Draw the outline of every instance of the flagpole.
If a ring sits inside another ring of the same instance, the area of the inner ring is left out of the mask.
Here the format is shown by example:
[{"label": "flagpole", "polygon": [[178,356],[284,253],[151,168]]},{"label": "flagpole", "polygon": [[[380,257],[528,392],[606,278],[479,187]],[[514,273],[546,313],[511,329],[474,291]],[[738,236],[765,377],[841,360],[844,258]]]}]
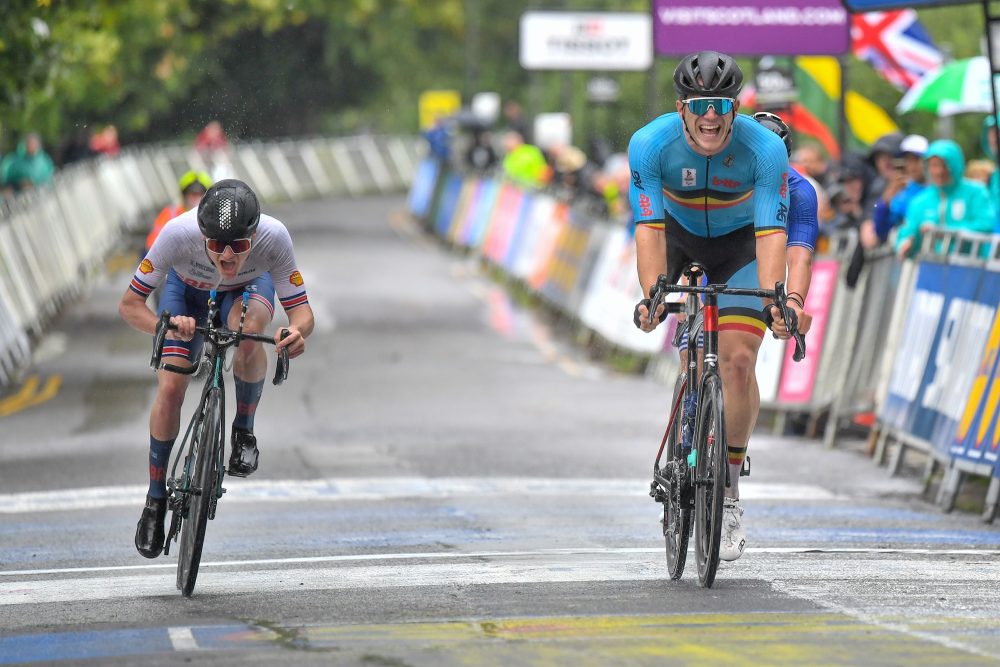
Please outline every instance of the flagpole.
[{"label": "flagpole", "polygon": [[[997,111],[996,107],[997,101],[997,89],[996,78],[997,64],[994,58],[994,49],[992,29],[992,24],[999,19],[991,15],[990,10],[990,0],[982,0],[987,47],[987,57],[990,67],[990,83],[992,96],[991,99],[993,110],[994,120],[996,120]],[[998,170],[1000,170],[1000,149],[994,151],[994,157]],[[994,124],[993,131],[1000,134],[1000,126]],[[1000,148],[1000,136],[998,137],[998,148]]]},{"label": "flagpole", "polygon": [[837,138],[842,157],[847,149],[847,131],[848,127],[847,123],[846,104],[847,82],[848,79],[847,70],[846,54],[841,54],[837,57],[837,61],[840,68],[840,91],[838,103],[838,131]]}]

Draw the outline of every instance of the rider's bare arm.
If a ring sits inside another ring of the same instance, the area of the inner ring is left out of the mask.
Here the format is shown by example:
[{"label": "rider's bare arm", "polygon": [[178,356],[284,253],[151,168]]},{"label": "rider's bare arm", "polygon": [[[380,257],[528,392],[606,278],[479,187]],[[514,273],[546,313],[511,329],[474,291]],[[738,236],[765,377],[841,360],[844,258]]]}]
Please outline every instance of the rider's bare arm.
[{"label": "rider's bare arm", "polygon": [[[639,223],[636,227],[635,237],[638,274],[644,297],[648,297],[650,288],[655,284],[659,275],[667,272],[667,248],[666,235],[663,229]],[[651,325],[648,321],[648,309],[644,306],[640,305],[638,309],[641,323],[640,327],[645,331],[653,331],[659,322],[659,317],[665,307],[661,303]]]},{"label": "rider's bare arm", "polygon": [[[786,293],[794,298],[799,298],[804,303],[810,287],[813,261],[813,252],[807,247],[793,245],[786,249],[788,268],[788,275],[786,285]],[[800,333],[807,333],[811,325],[811,316],[803,311],[798,313]],[[796,308],[799,303],[793,302],[792,308]]]},{"label": "rider's bare arm", "polygon": [[283,339],[280,338],[280,328],[276,336],[276,348],[288,347],[289,358],[296,358],[305,351],[305,338],[311,334],[314,328],[314,317],[311,308],[307,303],[295,308],[288,313],[289,323],[285,329],[289,330],[290,335]]}]

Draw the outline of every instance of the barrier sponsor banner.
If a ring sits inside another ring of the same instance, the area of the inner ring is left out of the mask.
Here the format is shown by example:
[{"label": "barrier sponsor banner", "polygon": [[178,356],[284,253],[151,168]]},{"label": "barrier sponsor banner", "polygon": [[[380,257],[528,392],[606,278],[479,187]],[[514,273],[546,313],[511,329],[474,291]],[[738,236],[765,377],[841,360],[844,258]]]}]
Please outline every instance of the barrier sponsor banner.
[{"label": "barrier sponsor banner", "polygon": [[499,190],[489,226],[482,245],[482,254],[497,264],[502,263],[520,217],[520,210],[525,198],[519,189],[509,184],[502,184]]},{"label": "barrier sponsor banner", "polygon": [[784,353],[784,361],[778,398],[781,403],[808,404],[812,400],[814,388],[822,356],[824,341],[839,274],[839,261],[830,259],[814,261],[810,286],[804,308],[813,318],[811,327],[807,335],[807,355],[801,362],[794,362],[792,358],[794,354],[794,344],[787,344]]},{"label": "barrier sponsor banner", "polygon": [[885,423],[928,441],[945,454],[950,454],[954,430],[964,410],[969,390],[975,377],[988,333],[992,325],[995,307],[976,301],[984,270],[977,268],[924,263],[920,266],[900,348],[897,354],[885,407],[882,416]]},{"label": "barrier sponsor banner", "polygon": [[766,333],[758,352],[755,371],[761,402],[764,404],[773,403],[777,400],[782,370],[785,360],[785,351],[786,341],[774,338],[771,334]]},{"label": "barrier sponsor banner", "polygon": [[590,231],[594,224],[594,220],[577,209],[569,208],[567,212],[568,225],[564,226],[555,246],[550,267],[545,281],[541,288],[541,293],[550,300],[565,308],[569,305],[570,296],[577,282],[582,261],[588,247]]},{"label": "barrier sponsor banner", "polygon": [[[995,310],[993,320],[981,359],[953,439],[951,449],[952,455],[976,462],[985,461],[996,463],[1000,460],[1000,429],[997,424],[1000,419],[1000,310]],[[1000,302],[1000,273],[989,271],[982,282],[978,302],[996,307]],[[996,474],[1000,475],[1000,466]]]},{"label": "barrier sponsor banner", "polygon": [[608,233],[604,246],[594,267],[580,309],[580,318],[589,327],[612,343],[637,352],[656,353],[664,349],[665,340],[670,328],[664,323],[651,333],[645,333],[635,327],[632,319],[634,306],[643,296],[636,273],[636,258],[633,238],[625,228],[618,228]]},{"label": "barrier sponsor banner", "polygon": [[483,182],[480,196],[476,209],[473,213],[473,219],[467,240],[467,246],[481,249],[493,218],[492,214],[501,187],[498,181],[488,179]]},{"label": "barrier sponsor banner", "polygon": [[547,278],[552,265],[558,241],[564,230],[569,224],[569,206],[564,202],[556,201],[550,217],[542,223],[540,233],[536,240],[532,260],[532,268],[529,272],[527,282],[534,290],[539,291]]},{"label": "barrier sponsor banner", "polygon": [[712,49],[735,55],[834,55],[845,53],[850,45],[849,33],[850,25],[848,13],[838,0],[755,0],[751,2],[732,0],[653,0],[655,50],[659,55],[677,56]]},{"label": "barrier sponsor banner", "polygon": [[549,195],[539,194],[533,197],[532,205],[526,219],[516,257],[513,263],[513,273],[525,282],[535,269],[535,262],[537,250],[549,221],[553,218],[556,205],[556,200]]},{"label": "barrier sponsor banner", "polygon": [[418,165],[408,197],[408,209],[413,216],[422,220],[429,214],[440,168],[440,164],[435,159],[425,159]]},{"label": "barrier sponsor banner", "polygon": [[506,247],[503,251],[502,261],[503,265],[509,272],[514,273],[514,266],[524,238],[526,228],[530,225],[531,213],[534,206],[535,196],[527,192],[521,192],[522,203],[519,208],[517,218],[509,240]]},{"label": "barrier sponsor banner", "polygon": [[464,206],[461,210],[461,218],[456,221],[456,225],[453,230],[455,243],[467,247],[472,245],[471,241],[478,218],[478,214],[481,200],[487,195],[487,186],[484,180],[476,178],[469,178],[470,183],[467,197],[464,202]]},{"label": "barrier sponsor banner", "polygon": [[435,230],[440,237],[447,237],[452,224],[456,209],[463,186],[463,178],[458,174],[452,173],[447,176],[447,180],[441,194],[441,198],[439,203],[437,220],[435,222]]}]

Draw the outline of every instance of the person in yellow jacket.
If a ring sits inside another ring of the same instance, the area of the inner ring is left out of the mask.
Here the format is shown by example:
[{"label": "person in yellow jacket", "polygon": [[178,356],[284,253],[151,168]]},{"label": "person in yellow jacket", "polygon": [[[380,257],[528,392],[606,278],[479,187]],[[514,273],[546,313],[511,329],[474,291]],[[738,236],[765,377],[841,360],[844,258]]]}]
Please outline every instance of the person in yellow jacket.
[{"label": "person in yellow jacket", "polygon": [[165,224],[174,218],[187,211],[198,206],[202,198],[212,184],[212,179],[206,172],[190,170],[181,176],[178,183],[182,199],[180,204],[167,206],[162,209],[154,221],[153,226],[147,236],[145,244],[145,252],[148,252]]}]

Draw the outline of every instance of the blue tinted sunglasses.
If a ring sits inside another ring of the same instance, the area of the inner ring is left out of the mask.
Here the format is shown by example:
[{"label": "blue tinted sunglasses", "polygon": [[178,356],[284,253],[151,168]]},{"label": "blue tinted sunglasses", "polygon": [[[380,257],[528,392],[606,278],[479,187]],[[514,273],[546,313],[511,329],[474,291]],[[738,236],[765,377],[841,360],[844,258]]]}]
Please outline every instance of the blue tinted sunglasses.
[{"label": "blue tinted sunglasses", "polygon": [[733,110],[735,101],[733,98],[719,97],[699,97],[682,100],[682,101],[692,113],[698,116],[703,116],[708,113],[709,108],[713,108],[717,114],[722,115],[728,114]]}]

